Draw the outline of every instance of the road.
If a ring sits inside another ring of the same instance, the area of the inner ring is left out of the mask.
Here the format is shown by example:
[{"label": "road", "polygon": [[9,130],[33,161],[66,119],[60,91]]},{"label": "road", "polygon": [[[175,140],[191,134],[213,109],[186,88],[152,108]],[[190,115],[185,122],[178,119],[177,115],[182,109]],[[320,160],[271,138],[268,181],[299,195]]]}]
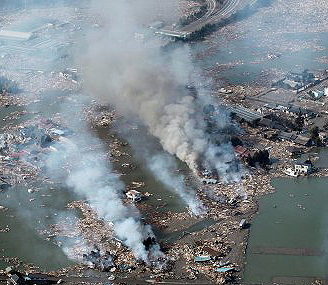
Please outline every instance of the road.
[{"label": "road", "polygon": [[179,30],[175,30],[163,29],[156,32],[156,33],[179,38],[186,38],[191,34],[199,30],[207,24],[216,22],[222,19],[227,18],[232,14],[237,11],[237,7],[244,6],[247,4],[253,5],[257,0],[226,0],[223,5],[220,6],[218,3],[218,0],[206,0],[207,6],[207,11],[204,16],[188,25],[183,27]]}]

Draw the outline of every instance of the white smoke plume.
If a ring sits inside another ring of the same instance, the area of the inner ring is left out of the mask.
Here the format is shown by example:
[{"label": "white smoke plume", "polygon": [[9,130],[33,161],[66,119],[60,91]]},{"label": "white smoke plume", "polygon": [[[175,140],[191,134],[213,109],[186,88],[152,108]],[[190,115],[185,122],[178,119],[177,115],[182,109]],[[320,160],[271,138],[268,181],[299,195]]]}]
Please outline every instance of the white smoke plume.
[{"label": "white smoke plume", "polygon": [[113,224],[115,233],[120,240],[131,249],[136,257],[148,263],[150,253],[156,258],[164,255],[159,251],[159,246],[153,246],[149,253],[142,242],[149,237],[155,237],[150,227],[143,225],[140,221],[139,211],[134,207],[128,207],[124,205],[122,199],[123,195],[124,185],[117,174],[113,173],[111,166],[106,158],[106,153],[103,148],[99,139],[89,133],[86,126],[76,117],[71,119],[71,125],[75,125],[75,129],[76,133],[70,138],[62,138],[54,147],[58,149],[49,155],[46,162],[48,173],[52,176],[56,175],[65,179],[66,184],[79,195],[85,198],[101,219]]},{"label": "white smoke plume", "polygon": [[150,133],[159,139],[164,149],[186,163],[195,173],[198,168],[198,161],[204,159],[212,169],[216,169],[220,177],[224,180],[239,181],[239,175],[233,162],[234,158],[234,150],[230,144],[223,143],[219,146],[214,146],[205,132],[204,122],[201,118],[201,110],[197,106],[199,100],[194,98],[185,87],[195,81],[190,54],[188,47],[177,48],[170,52],[163,52],[161,48],[153,45],[152,36],[142,41],[134,36],[135,32],[143,31],[149,20],[145,13],[153,15],[152,9],[148,7],[148,1],[120,1],[114,4],[98,0],[96,6],[101,8],[100,14],[104,28],[92,33],[88,37],[79,60],[84,76],[84,87],[100,102],[114,105],[121,114],[128,116],[137,116],[147,128]]},{"label": "white smoke plume", "polygon": [[150,158],[149,162],[149,168],[163,184],[169,187],[174,190],[189,207],[193,214],[198,215],[204,214],[206,210],[199,199],[196,196],[195,191],[189,188],[189,189],[185,186],[184,177],[181,175],[174,175],[172,174],[176,166],[174,162],[172,157],[168,155],[162,155],[158,154]]}]

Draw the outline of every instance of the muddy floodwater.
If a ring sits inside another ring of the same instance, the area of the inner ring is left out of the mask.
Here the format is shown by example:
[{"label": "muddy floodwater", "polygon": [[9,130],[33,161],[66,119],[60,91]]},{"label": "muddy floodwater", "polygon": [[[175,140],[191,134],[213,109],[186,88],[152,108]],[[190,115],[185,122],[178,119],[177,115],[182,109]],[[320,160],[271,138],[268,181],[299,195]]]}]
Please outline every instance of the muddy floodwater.
[{"label": "muddy floodwater", "polygon": [[244,281],[248,284],[274,283],[285,284],[311,284],[315,278],[326,278],[328,245],[328,208],[327,206],[328,194],[327,188],[328,178],[316,178],[307,178],[291,179],[283,178],[273,180],[272,184],[276,188],[276,192],[260,199],[259,215],[253,221],[251,227],[251,232],[247,254],[247,262]]}]

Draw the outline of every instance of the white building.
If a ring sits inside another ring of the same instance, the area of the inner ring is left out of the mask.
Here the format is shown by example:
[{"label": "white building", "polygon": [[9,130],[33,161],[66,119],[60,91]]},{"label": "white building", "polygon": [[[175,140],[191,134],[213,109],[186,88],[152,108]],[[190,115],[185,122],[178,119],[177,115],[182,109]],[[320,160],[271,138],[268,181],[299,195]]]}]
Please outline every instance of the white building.
[{"label": "white building", "polygon": [[327,133],[323,132],[319,132],[319,137],[323,142],[327,140]]},{"label": "white building", "polygon": [[127,198],[131,199],[133,202],[138,201],[140,201],[142,198],[141,193],[135,190],[131,190],[126,193]]},{"label": "white building", "polygon": [[313,166],[311,164],[307,163],[299,163],[301,164],[296,164],[295,167],[295,172],[298,174],[306,174],[304,175],[310,174],[313,170]]}]

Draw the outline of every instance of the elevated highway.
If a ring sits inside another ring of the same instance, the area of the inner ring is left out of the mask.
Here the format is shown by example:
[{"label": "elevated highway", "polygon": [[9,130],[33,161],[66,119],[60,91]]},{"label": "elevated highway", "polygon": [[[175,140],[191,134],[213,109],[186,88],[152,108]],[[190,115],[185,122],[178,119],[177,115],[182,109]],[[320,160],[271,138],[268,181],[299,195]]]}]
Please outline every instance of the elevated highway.
[{"label": "elevated highway", "polygon": [[257,0],[225,0],[223,4],[219,5],[218,0],[206,0],[207,12],[199,19],[179,29],[173,30],[164,28],[156,31],[155,33],[172,37],[177,38],[186,39],[192,34],[198,31],[208,24],[217,22],[225,18],[227,18],[234,13],[240,8],[244,7],[248,4],[253,6]]}]

